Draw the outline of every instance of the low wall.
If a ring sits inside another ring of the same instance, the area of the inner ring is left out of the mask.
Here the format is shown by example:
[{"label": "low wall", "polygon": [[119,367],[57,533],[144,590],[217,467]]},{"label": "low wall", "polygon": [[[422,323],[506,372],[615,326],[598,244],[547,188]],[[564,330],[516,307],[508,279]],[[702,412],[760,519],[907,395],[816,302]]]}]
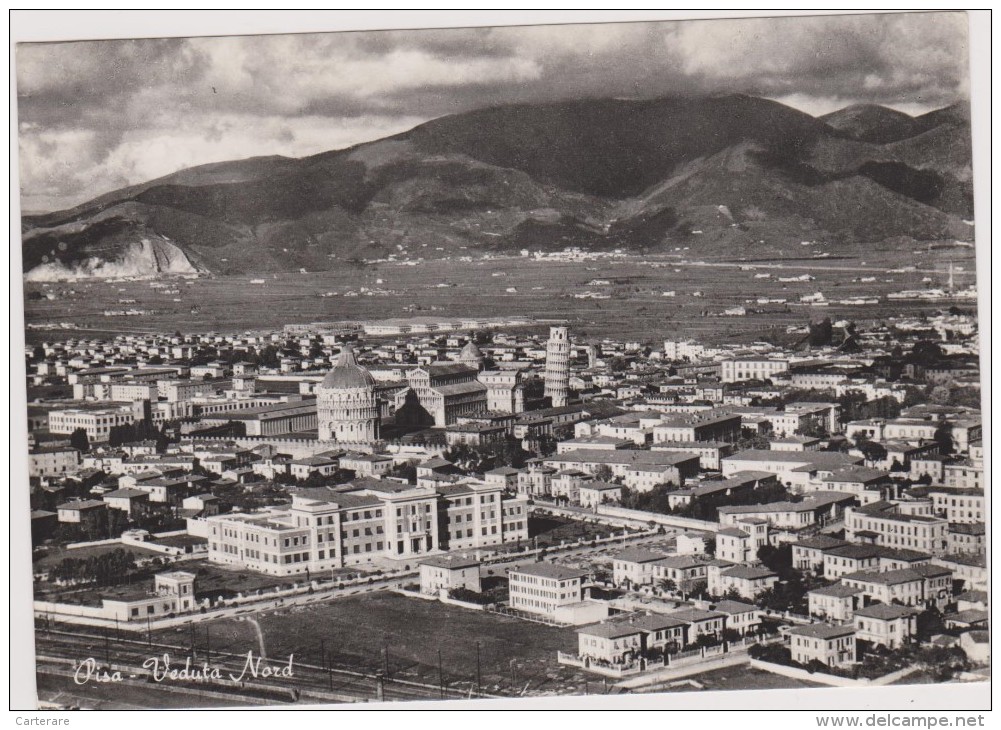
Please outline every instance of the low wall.
[{"label": "low wall", "polygon": [[883,686],[891,684],[911,674],[920,670],[920,666],[909,666],[895,672],[873,679],[864,678],[854,679],[827,674],[823,672],[816,672],[812,673],[803,669],[752,659],[750,666],[782,676],[837,687],[856,687]]},{"label": "low wall", "polygon": [[[313,456],[321,452],[344,447],[344,444],[339,444],[334,441],[322,441],[318,439],[296,438],[289,438],[278,435],[274,436],[206,436],[182,435],[182,442],[207,442],[234,443],[243,448],[252,449],[265,444],[272,445],[282,453],[288,454],[296,459]],[[352,444],[351,449],[357,451],[363,450],[363,446]]]},{"label": "low wall", "polygon": [[699,531],[717,532],[720,528],[718,523],[670,515],[660,514],[602,504],[596,507],[596,515],[608,516],[647,523],[654,522],[655,524]]},{"label": "low wall", "polygon": [[33,609],[36,615],[41,614],[56,616],[67,616],[108,620],[110,617],[108,611],[102,607],[80,605],[49,602],[43,601],[34,601]]}]

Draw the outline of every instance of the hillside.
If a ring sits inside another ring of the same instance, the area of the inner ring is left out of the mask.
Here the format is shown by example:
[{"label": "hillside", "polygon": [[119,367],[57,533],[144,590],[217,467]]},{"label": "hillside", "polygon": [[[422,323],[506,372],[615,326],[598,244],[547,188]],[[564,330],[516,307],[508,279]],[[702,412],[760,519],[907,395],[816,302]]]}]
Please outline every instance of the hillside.
[{"label": "hillside", "polygon": [[[642,101],[602,100],[496,107],[436,119],[395,137],[300,159],[265,157],[200,166],[107,194],[70,210],[22,218],[25,272],[44,266],[43,275],[99,276],[122,271],[151,275],[190,269],[218,273],[324,270],[358,261],[385,258],[428,258],[573,246],[657,251],[685,245],[708,254],[767,247],[776,252],[805,240],[851,242],[903,238],[930,240],[971,235],[963,220],[972,218],[968,113],[960,105],[915,118],[882,108],[853,108],[817,119],[779,103],[743,95],[678,97]],[[906,124],[914,134],[900,138]]]}]

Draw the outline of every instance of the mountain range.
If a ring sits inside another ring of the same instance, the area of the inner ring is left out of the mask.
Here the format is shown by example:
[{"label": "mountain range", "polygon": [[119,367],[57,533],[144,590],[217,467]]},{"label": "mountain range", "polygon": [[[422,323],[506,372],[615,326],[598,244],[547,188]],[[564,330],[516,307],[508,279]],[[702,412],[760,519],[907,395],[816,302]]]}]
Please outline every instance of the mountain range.
[{"label": "mountain range", "polygon": [[743,95],[628,100],[608,99],[494,107],[435,119],[396,136],[303,158],[262,157],[198,166],[106,194],[69,210],[22,217],[23,266],[28,279],[203,271],[221,274],[328,269],[363,260],[428,258],[566,248],[663,252],[686,247],[696,254],[748,252],[776,256],[807,240],[832,245],[891,240],[971,239],[973,211],[969,108],[965,102],[915,117],[877,105],[857,105],[817,118],[771,100]]}]

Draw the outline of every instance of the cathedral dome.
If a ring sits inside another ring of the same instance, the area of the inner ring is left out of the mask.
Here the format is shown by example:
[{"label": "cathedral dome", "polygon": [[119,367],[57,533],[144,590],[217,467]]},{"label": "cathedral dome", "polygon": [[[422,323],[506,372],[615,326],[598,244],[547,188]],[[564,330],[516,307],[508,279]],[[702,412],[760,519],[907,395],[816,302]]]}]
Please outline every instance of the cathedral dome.
[{"label": "cathedral dome", "polygon": [[341,352],[338,360],[334,367],[324,378],[321,385],[322,389],[336,390],[347,389],[374,388],[375,380],[367,370],[357,364],[353,350],[347,345]]},{"label": "cathedral dome", "polygon": [[459,359],[463,361],[470,360],[480,359],[483,357],[482,353],[474,342],[470,341],[463,348],[460,353]]}]

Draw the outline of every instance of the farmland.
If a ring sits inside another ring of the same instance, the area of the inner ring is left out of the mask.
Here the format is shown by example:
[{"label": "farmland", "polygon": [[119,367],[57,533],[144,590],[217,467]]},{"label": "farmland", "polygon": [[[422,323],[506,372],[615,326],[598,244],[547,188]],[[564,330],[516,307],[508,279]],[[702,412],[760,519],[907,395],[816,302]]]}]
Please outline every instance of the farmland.
[{"label": "farmland", "polygon": [[[784,338],[786,326],[801,326],[819,315],[875,322],[895,314],[927,312],[946,305],[925,301],[886,301],[885,295],[899,290],[945,286],[949,263],[954,263],[956,286],[974,284],[973,249],[952,247],[906,249],[887,247],[843,252],[829,258],[811,259],[811,247],[805,247],[801,258],[774,259],[767,263],[751,260],[696,260],[680,254],[590,261],[538,261],[519,257],[464,261],[425,261],[409,265],[389,263],[347,266],[333,271],[299,274],[278,274],[262,279],[239,276],[153,281],[84,281],[26,285],[26,317],[28,342],[84,336],[101,338],[129,332],[219,332],[275,330],[289,323],[342,320],[369,320],[420,315],[441,317],[526,316],[540,320],[567,319],[579,341],[612,336],[649,341],[690,337],[710,344]],[[791,303],[819,291],[831,300],[881,296],[880,304],[863,306],[833,304],[824,307],[768,305],[766,312],[754,313],[759,298],[784,299]],[[747,316],[720,317],[725,308],[747,306]],[[107,310],[144,314],[104,316]],[[779,282],[807,275],[813,280]]]}]

